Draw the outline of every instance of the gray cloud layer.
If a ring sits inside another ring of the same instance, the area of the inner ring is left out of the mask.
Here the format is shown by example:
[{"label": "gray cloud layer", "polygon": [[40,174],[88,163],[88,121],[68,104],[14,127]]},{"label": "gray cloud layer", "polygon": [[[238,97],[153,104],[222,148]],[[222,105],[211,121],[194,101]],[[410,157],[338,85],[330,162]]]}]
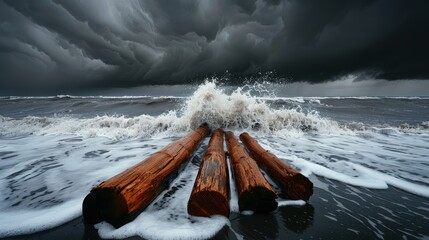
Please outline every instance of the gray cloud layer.
[{"label": "gray cloud layer", "polygon": [[132,86],[147,84],[162,84],[185,83],[194,78],[227,71],[248,74],[261,71],[275,71],[281,76],[291,77],[295,80],[319,82],[351,73],[358,73],[384,79],[429,79],[429,26],[428,1],[377,0],[343,1],[276,0],[196,1],[186,0],[136,1],[105,1],[91,0],[81,1],[57,0],[25,1],[0,1],[0,88],[27,90],[47,88],[65,89],[70,88]]}]

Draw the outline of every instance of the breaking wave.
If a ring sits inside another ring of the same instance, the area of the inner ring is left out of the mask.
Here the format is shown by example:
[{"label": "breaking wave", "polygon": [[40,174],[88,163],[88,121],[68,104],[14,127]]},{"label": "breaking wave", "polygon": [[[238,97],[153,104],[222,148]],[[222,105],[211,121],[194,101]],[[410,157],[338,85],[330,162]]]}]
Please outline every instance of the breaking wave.
[{"label": "breaking wave", "polygon": [[[87,137],[95,137],[100,136],[115,139],[126,139],[138,137],[148,137],[161,134],[162,135],[179,134],[187,132],[203,123],[208,123],[211,128],[222,128],[228,130],[239,130],[256,131],[266,134],[279,134],[283,136],[300,136],[307,133],[332,134],[354,134],[363,132],[389,134],[394,132],[417,133],[429,130],[428,121],[417,125],[401,124],[397,126],[383,125],[370,125],[359,122],[340,123],[331,119],[321,117],[312,105],[323,105],[318,98],[297,98],[275,97],[273,92],[261,85],[244,86],[233,89],[223,88],[214,82],[206,82],[198,87],[190,97],[175,97],[171,96],[157,97],[150,97],[151,101],[178,101],[183,103],[176,109],[168,111],[156,116],[144,114],[131,117],[123,115],[108,115],[85,118],[64,115],[52,116],[29,116],[21,118],[15,118],[0,116],[0,135],[23,135],[27,134],[44,135],[72,134]],[[150,98],[146,96],[100,97],[91,96],[83,97],[65,95],[52,97],[52,99],[61,99],[65,101],[72,99],[123,99]],[[27,99],[25,96],[19,99]],[[301,105],[307,104],[305,108]]]},{"label": "breaking wave", "polygon": [[15,119],[7,117],[0,117],[0,134],[6,135],[27,134],[45,135],[50,134],[75,134],[88,137],[95,136],[102,136],[117,139],[151,136],[155,134],[166,133],[179,133],[188,131],[205,122],[209,124],[212,128],[237,129],[260,131],[264,133],[272,133],[280,131],[290,134],[301,134],[307,131],[335,131],[339,129],[338,123],[334,121],[320,117],[316,111],[306,112],[296,106],[277,108],[272,107],[270,102],[276,98],[263,97],[251,95],[251,90],[245,90],[238,88],[228,94],[213,82],[206,82],[197,89],[190,98],[186,98],[180,109],[169,111],[158,116],[140,115],[135,117],[117,116],[100,116],[84,119],[65,116],[47,117],[28,116],[21,119]]}]

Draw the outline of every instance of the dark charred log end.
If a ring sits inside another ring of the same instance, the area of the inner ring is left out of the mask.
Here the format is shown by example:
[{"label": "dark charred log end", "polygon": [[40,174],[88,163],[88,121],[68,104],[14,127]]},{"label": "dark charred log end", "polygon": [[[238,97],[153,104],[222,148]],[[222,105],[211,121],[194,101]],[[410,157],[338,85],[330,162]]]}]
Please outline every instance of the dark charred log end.
[{"label": "dark charred log end", "polygon": [[129,218],[127,205],[125,199],[119,194],[114,191],[114,189],[104,188],[95,188],[86,196],[83,202],[82,208],[83,216],[85,222],[90,224],[94,224],[98,223],[102,221],[106,221],[110,223],[116,227],[120,227],[133,219],[129,219]]},{"label": "dark charred log end", "polygon": [[296,174],[291,181],[288,182],[288,184],[287,189],[284,189],[285,193],[291,199],[296,200],[300,199],[301,200],[308,201],[311,196],[313,193],[313,184],[308,178],[301,174]]},{"label": "dark charred log end", "polygon": [[263,213],[275,211],[278,205],[276,200],[277,196],[274,192],[268,189],[260,187],[256,187],[250,191],[243,192],[239,198],[238,203],[240,212],[246,210],[251,210],[257,213]]},{"label": "dark charred log end", "polygon": [[100,222],[103,221],[102,217],[98,208],[97,201],[96,197],[95,197],[93,192],[90,192],[85,198],[82,205],[82,211],[83,217],[85,222],[92,225]]},{"label": "dark charred log end", "polygon": [[215,215],[222,215],[229,218],[230,211],[229,200],[224,196],[218,192],[212,191],[203,191],[192,194],[189,200],[187,209],[189,214],[195,216],[207,217]]}]

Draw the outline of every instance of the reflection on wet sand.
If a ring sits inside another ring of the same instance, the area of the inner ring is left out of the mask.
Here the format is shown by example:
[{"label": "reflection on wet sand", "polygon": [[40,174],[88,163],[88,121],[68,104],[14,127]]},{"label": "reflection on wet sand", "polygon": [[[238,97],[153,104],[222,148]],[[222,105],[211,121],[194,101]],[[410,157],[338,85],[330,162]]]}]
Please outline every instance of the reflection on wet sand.
[{"label": "reflection on wet sand", "polygon": [[311,226],[313,222],[315,209],[311,204],[307,204],[303,206],[285,206],[278,209],[279,213],[282,218],[286,228],[296,233],[300,233],[304,232],[307,228]]},{"label": "reflection on wet sand", "polygon": [[238,215],[230,217],[231,226],[235,231],[240,233],[245,239],[278,239],[278,232],[279,228],[277,220],[274,213],[259,214],[247,215],[236,214],[232,214],[233,215]]}]

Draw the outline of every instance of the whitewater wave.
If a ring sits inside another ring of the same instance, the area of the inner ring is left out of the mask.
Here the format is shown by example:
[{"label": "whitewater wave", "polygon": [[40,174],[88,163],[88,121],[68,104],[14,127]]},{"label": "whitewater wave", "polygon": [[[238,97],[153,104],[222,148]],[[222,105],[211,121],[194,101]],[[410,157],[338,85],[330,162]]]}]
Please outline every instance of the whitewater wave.
[{"label": "whitewater wave", "polygon": [[[150,103],[158,101],[168,101],[172,99],[183,102],[179,108],[154,116],[144,114],[132,117],[121,115],[107,115],[90,118],[80,118],[64,115],[49,117],[29,116],[17,119],[8,117],[0,116],[0,135],[18,135],[33,134],[37,135],[60,134],[73,134],[88,137],[100,136],[115,139],[123,139],[139,137],[148,137],[160,134],[179,134],[187,132],[203,123],[208,123],[211,128],[222,128],[228,130],[238,130],[257,131],[263,134],[276,134],[299,137],[307,133],[332,134],[354,134],[358,132],[374,132],[384,134],[395,132],[418,133],[429,129],[427,121],[417,125],[401,124],[397,126],[383,126],[367,125],[360,122],[340,123],[327,118],[321,117],[317,111],[311,109],[311,104],[321,105],[320,98],[297,98],[275,97],[271,92],[264,90],[261,86],[255,87],[244,86],[228,91],[212,82],[207,82],[198,87],[196,91],[189,97],[173,97],[169,96],[161,97],[136,96],[131,98],[127,97],[95,97],[87,96],[81,97],[65,95],[52,97],[54,99],[81,98],[112,99],[150,99]],[[301,103],[310,104],[310,107],[302,108]],[[259,93],[254,93],[256,88]]]},{"label": "whitewater wave", "polygon": [[179,110],[173,110],[157,116],[141,115],[136,117],[116,116],[101,116],[85,119],[65,116],[51,117],[44,117],[28,116],[21,119],[16,119],[0,116],[0,135],[33,134],[43,135],[50,134],[75,134],[83,136],[102,136],[117,139],[151,136],[162,133],[179,133],[191,130],[203,123],[207,123],[213,128],[254,130],[266,133],[281,131],[289,134],[301,134],[308,131],[314,131],[325,132],[336,131],[340,128],[337,122],[320,117],[316,111],[305,113],[298,107],[274,109],[264,98],[253,96],[248,92],[239,87],[230,94],[217,87],[214,82],[206,82],[197,89],[192,96],[186,99]]}]

